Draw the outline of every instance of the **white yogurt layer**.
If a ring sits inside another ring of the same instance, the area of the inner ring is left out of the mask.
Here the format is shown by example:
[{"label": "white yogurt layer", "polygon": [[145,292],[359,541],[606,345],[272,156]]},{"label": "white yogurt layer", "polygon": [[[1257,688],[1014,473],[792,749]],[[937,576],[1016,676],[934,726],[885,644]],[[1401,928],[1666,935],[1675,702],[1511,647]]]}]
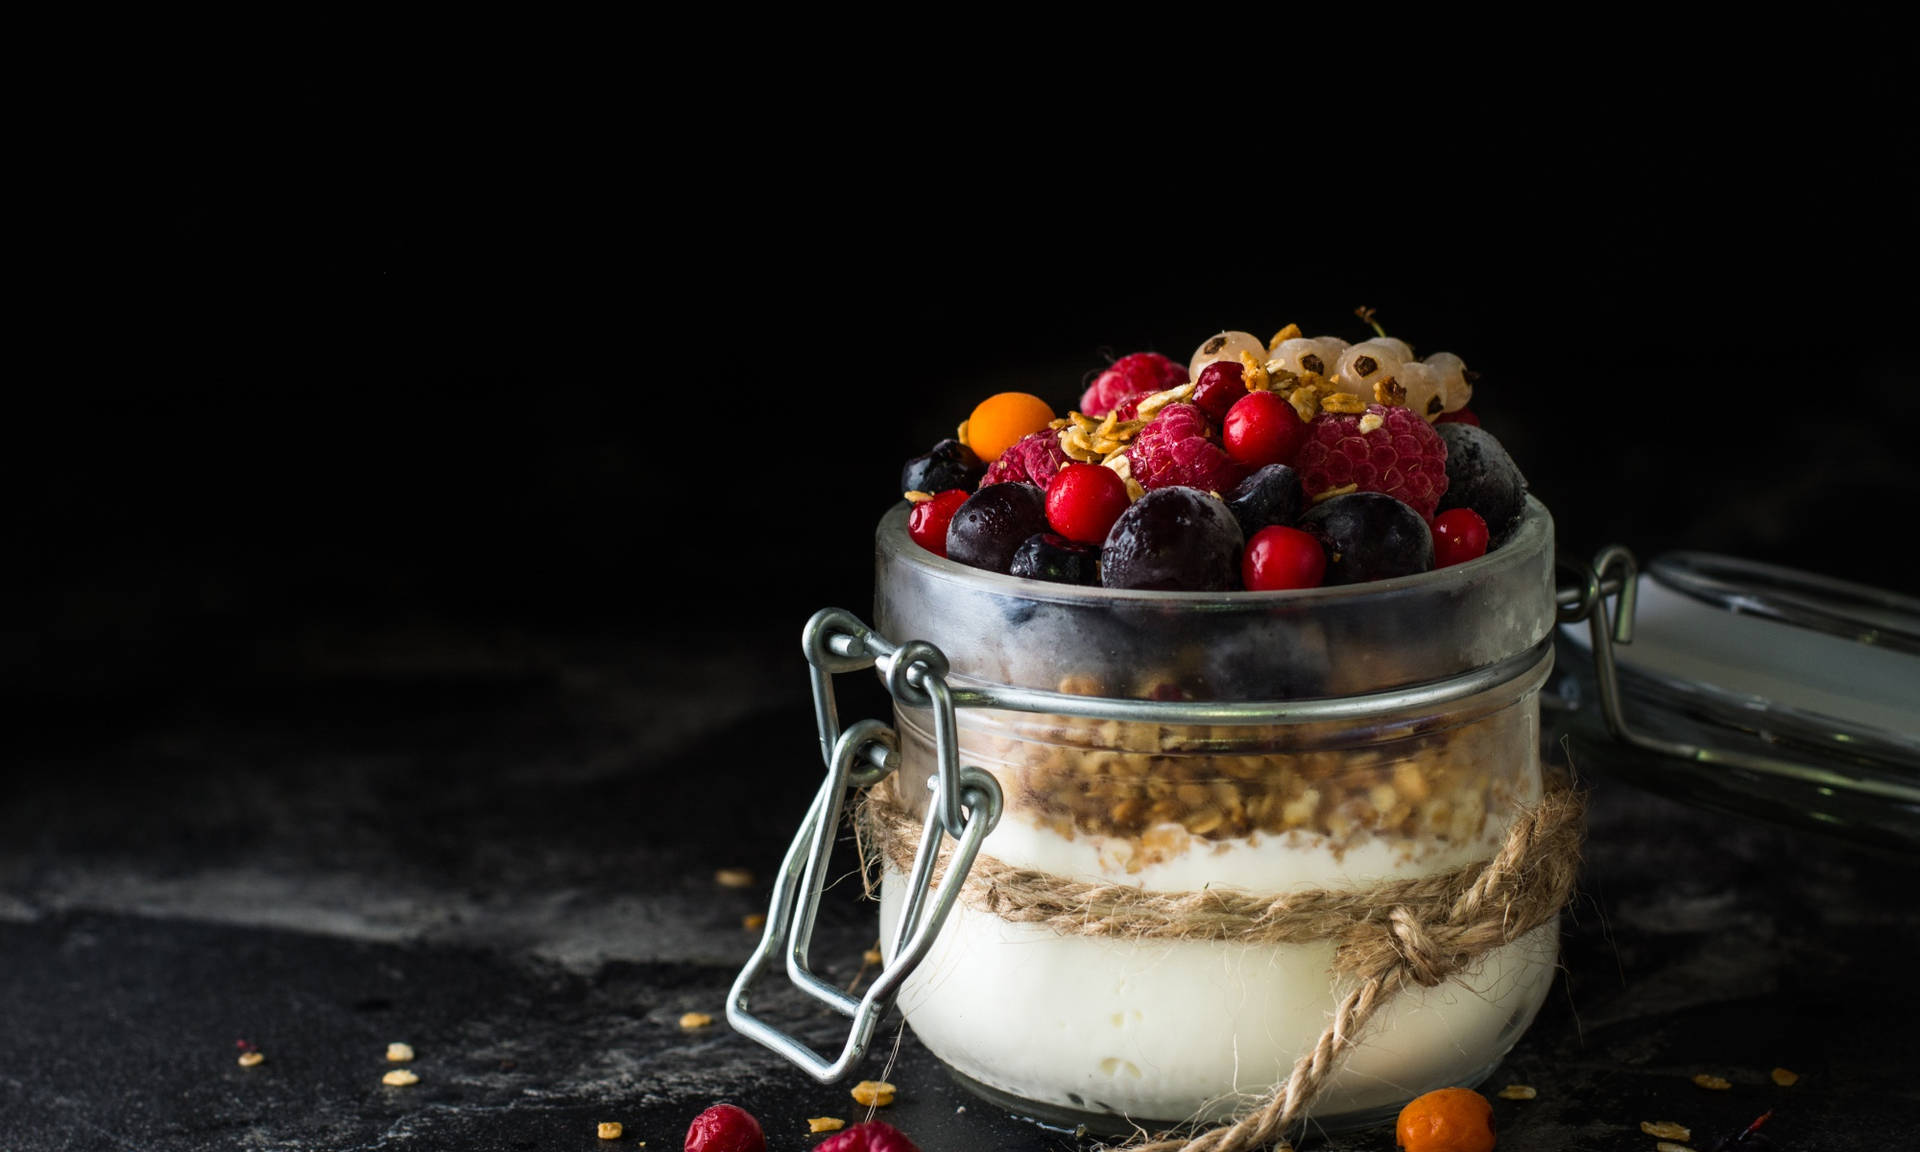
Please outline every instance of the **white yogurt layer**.
[{"label": "white yogurt layer", "polygon": [[[1158,1121],[1224,1117],[1287,1078],[1296,1059],[1318,1040],[1345,988],[1331,982],[1332,941],[1267,946],[1203,941],[1131,941],[1058,935],[1046,927],[1009,922],[958,903],[925,960],[904,985],[898,1004],[920,1040],[950,1067],[994,1089],[1057,1108]],[[1433,989],[1409,989],[1377,1014],[1313,1109],[1320,1119],[1395,1104],[1424,1091],[1462,1082],[1498,1060],[1531,1022],[1551,983],[1558,947],[1558,925],[1550,923],[1485,957],[1476,967]],[[1227,885],[1261,893],[1305,887],[1357,887],[1442,872],[1490,856],[1504,829],[1490,828],[1493,840],[1431,849],[1414,858],[1382,839],[1356,845],[1337,855],[1325,846],[1275,837],[1202,846],[1129,875],[1102,869],[1102,846],[1090,837],[1069,841],[1008,813],[982,850],[1007,863],[1090,880],[1116,880],[1172,892]],[[881,934],[890,950],[905,876],[888,870],[881,894]]]}]

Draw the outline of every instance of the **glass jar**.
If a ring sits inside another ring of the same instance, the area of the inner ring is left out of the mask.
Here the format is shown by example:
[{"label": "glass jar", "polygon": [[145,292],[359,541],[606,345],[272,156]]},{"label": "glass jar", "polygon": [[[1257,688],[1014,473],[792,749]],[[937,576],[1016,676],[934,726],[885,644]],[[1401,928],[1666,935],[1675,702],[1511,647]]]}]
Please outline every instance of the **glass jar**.
[{"label": "glass jar", "polygon": [[[961,762],[993,773],[1005,807],[981,854],[1053,876],[1174,893],[1233,889],[1262,894],[1351,889],[1448,872],[1492,857],[1518,808],[1541,797],[1538,692],[1552,665],[1555,604],[1552,519],[1531,498],[1521,523],[1501,547],[1473,561],[1416,576],[1356,585],[1283,592],[1163,593],[1051,585],[970,569],[913,545],[902,506],[884,516],[877,531],[876,627],[884,636],[932,642],[950,663],[949,684],[1132,703],[1107,715],[962,707],[956,717]],[[1225,1116],[1266,1094],[1318,1040],[1345,986],[1332,976],[1333,941],[1273,944],[1067,934],[976,910],[960,901],[897,1000],[918,1039],[972,1089],[1018,1112],[1107,1134]],[[1479,1083],[1528,1026],[1552,983],[1558,928],[1548,923],[1434,988],[1411,987],[1377,1015],[1312,1109],[1316,1125],[1331,1130],[1376,1122],[1429,1088]],[[901,767],[885,784],[901,807],[922,816],[937,758],[928,710],[895,705]],[[892,941],[905,877],[889,868],[882,876],[881,939]]]}]

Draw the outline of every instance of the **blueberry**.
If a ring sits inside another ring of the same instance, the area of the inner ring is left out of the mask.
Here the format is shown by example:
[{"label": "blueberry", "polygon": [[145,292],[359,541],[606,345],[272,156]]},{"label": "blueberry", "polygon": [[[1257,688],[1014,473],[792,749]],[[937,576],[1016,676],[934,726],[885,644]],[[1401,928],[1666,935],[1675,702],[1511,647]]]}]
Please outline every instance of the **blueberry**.
[{"label": "blueberry", "polygon": [[1433,569],[1434,549],[1428,524],[1413,507],[1390,495],[1368,491],[1357,491],[1326,499],[1301,516],[1298,527],[1319,539],[1328,554],[1324,585],[1352,584],[1425,572]]},{"label": "blueberry", "polygon": [[1243,536],[1249,539],[1262,528],[1274,525],[1293,527],[1306,501],[1301,481],[1292,467],[1282,464],[1270,464],[1259,469],[1226,494],[1225,502],[1241,528]]},{"label": "blueberry", "polygon": [[901,471],[901,490],[926,492],[932,494],[955,488],[971,491],[977,487],[986,470],[986,464],[968,447],[956,439],[948,438],[938,442],[929,451],[906,462]]},{"label": "blueberry", "polygon": [[1032,535],[1018,547],[1010,563],[1010,575],[1067,584],[1094,585],[1099,584],[1099,565],[1101,550],[1098,546],[1075,542],[1050,531]]},{"label": "blueberry", "polygon": [[1446,422],[1433,426],[1447,446],[1446,469],[1449,484],[1437,507],[1437,512],[1464,506],[1480,514],[1488,528],[1490,549],[1502,543],[1521,518],[1528,486],[1524,476],[1496,437],[1479,426],[1462,422]]},{"label": "blueberry", "polygon": [[1245,540],[1237,523],[1222,500],[1192,487],[1174,485],[1150,490],[1121,513],[1108,534],[1101,558],[1102,582],[1105,587],[1181,591],[1217,591],[1238,588],[1240,559]]},{"label": "blueberry", "polygon": [[1032,535],[1049,531],[1045,510],[1045,493],[1040,487],[1023,481],[989,484],[970,495],[955,512],[948,528],[947,557],[957,563],[1008,574],[1015,551]]}]

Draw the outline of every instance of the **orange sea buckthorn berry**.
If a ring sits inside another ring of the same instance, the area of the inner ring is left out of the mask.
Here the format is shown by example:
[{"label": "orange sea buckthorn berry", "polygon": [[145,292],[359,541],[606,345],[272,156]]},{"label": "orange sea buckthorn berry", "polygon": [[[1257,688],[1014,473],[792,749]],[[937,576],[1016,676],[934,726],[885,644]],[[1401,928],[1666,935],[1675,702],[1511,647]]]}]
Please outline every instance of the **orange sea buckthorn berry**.
[{"label": "orange sea buckthorn berry", "polygon": [[1045,428],[1056,416],[1046,401],[1029,393],[1009,391],[995,394],[980,402],[973,410],[965,426],[968,445],[983,462],[992,463],[1010,446],[1027,435]]},{"label": "orange sea buckthorn berry", "polygon": [[1396,1126],[1396,1145],[1405,1152],[1491,1152],[1496,1142],[1493,1111],[1490,1101],[1477,1091],[1464,1088],[1442,1088],[1417,1097],[1401,1109]]}]

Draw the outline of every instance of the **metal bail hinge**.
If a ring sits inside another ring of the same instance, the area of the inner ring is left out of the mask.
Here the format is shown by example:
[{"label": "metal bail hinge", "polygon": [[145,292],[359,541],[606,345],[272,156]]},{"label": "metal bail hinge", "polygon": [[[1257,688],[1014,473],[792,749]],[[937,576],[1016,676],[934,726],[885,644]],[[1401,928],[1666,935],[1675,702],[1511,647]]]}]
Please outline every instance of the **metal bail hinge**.
[{"label": "metal bail hinge", "polygon": [[[803,645],[812,670],[816,716],[827,772],[778,870],[762,939],[733,984],[727,1003],[729,1025],[799,1065],[821,1083],[840,1081],[858,1063],[905,980],[923,959],[947,917],[982,842],[1001,815],[1002,797],[997,781],[982,769],[959,767],[952,698],[944,682],[948,663],[931,644],[892,645],[842,609],[825,609],[813,616],[803,634]],[[928,814],[907,885],[901,918],[883,970],[859,1000],[811,972],[808,951],[848,791],[877,784],[899,766],[898,736],[879,721],[865,720],[841,730],[832,691],[832,675],[882,664],[889,691],[905,704],[934,707],[939,773],[929,780]],[[782,961],[792,985],[854,1021],[841,1053],[831,1060],[750,1012],[751,987],[767,969]],[[927,901],[944,831],[956,840],[948,870],[931,904]]]}]

